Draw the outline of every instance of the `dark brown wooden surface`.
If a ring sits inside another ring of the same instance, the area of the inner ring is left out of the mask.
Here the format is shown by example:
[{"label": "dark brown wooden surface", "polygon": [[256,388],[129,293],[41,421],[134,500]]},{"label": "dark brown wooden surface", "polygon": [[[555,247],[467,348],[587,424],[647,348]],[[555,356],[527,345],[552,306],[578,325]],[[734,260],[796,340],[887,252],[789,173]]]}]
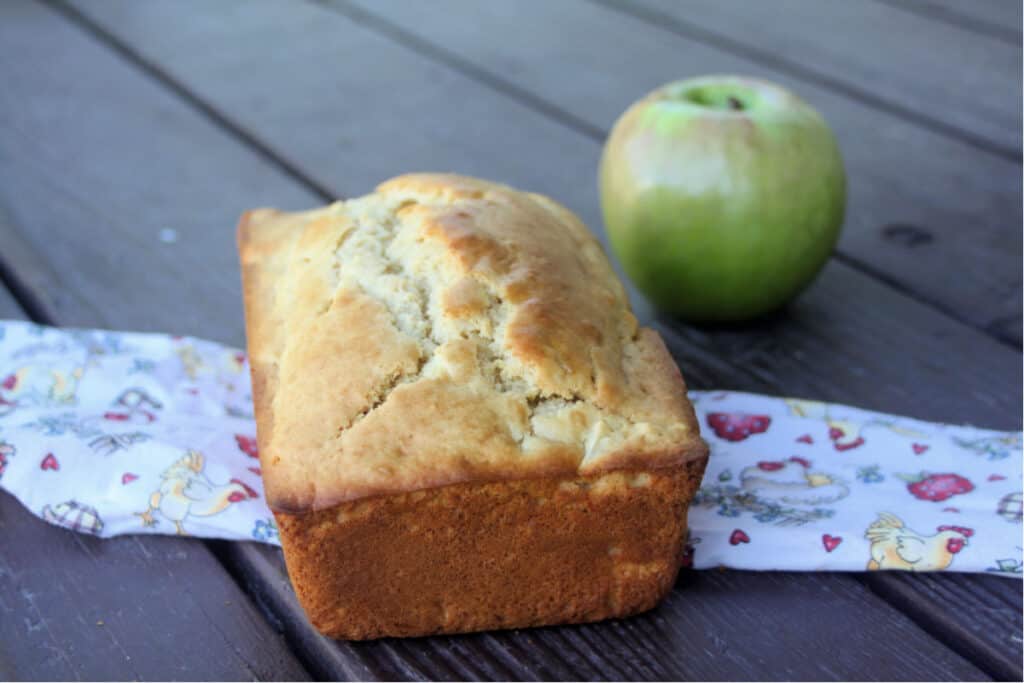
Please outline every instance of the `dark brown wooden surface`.
[{"label": "dark brown wooden surface", "polygon": [[[219,3],[208,13],[177,3],[81,3],[75,11],[23,2],[0,6],[0,241],[0,266],[28,310],[63,323],[191,333],[240,345],[243,341],[232,228],[239,211],[258,204],[295,208],[365,192],[379,179],[410,169],[454,170],[492,177],[555,195],[600,230],[593,176],[602,132],[625,104],[664,74],[641,57],[694,60],[697,72],[721,64],[755,70],[736,56],[658,32],[634,17],[629,31],[607,20],[622,14],[590,3],[539,4],[528,26],[510,15],[503,41],[476,38],[505,9],[495,4],[467,4],[437,11],[475,29],[459,32],[419,14],[419,3],[351,5]],[[993,577],[689,573],[664,607],[649,615],[620,623],[499,634],[358,644],[334,643],[311,632],[295,602],[277,551],[248,544],[212,543],[214,553],[317,678],[945,678],[1020,678],[1021,584]],[[692,384],[826,398],[929,418],[1019,429],[1021,355],[1004,342],[1020,324],[992,325],[1004,310],[997,301],[976,318],[933,278],[903,281],[893,273],[860,266],[886,260],[869,239],[864,250],[832,262],[816,285],[782,316],[742,330],[696,330],[668,320],[655,320]],[[1019,303],[1019,230],[1019,164],[825,88],[807,86],[816,105],[835,107],[843,128],[893,130],[912,139],[925,158],[901,169],[964,186],[970,208],[963,215],[935,190],[922,191],[929,217],[946,227],[959,215],[985,219],[981,266],[948,226],[919,270],[960,259],[972,294],[1014,282]],[[872,191],[852,207],[847,232],[903,221],[913,205],[885,187],[899,172],[862,162],[856,171]],[[625,68],[602,60],[594,46],[602,37],[624,43]],[[1016,173],[1017,187],[992,190],[990,174]],[[955,175],[950,161],[926,149],[951,150],[971,169]],[[920,255],[909,244],[890,261],[904,264]],[[164,227],[177,231],[173,245],[157,239]],[[956,596],[978,609],[951,608]],[[0,646],[0,674],[8,656]]]},{"label": "dark brown wooden surface", "polygon": [[1011,0],[972,0],[968,2],[961,0],[878,0],[892,7],[905,11],[913,12],[936,21],[944,22],[1017,45],[1021,45],[1022,4]]}]

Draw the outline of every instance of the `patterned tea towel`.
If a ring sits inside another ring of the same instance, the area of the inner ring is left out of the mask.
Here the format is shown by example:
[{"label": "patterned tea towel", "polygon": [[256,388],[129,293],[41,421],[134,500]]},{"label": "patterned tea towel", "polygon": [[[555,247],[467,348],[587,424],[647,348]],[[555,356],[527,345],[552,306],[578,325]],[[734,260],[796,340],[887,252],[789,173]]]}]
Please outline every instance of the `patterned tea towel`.
[{"label": "patterned tea towel", "polygon": [[[1022,433],[1002,432],[924,422],[839,405],[730,392],[704,391],[691,393],[711,456],[704,482],[691,507],[686,562],[699,569],[722,566],[747,569],[967,571],[1021,577]],[[100,536],[134,533],[180,534],[278,543],[277,528],[263,498],[246,359],[242,352],[207,341],[162,335],[48,328],[18,321],[0,321],[0,487],[17,497],[32,513],[53,524]]]}]

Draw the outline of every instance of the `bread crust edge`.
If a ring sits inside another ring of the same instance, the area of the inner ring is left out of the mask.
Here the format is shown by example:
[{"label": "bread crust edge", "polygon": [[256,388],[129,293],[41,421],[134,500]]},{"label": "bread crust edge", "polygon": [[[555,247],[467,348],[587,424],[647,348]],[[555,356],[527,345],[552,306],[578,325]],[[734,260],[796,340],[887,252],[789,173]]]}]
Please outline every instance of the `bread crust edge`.
[{"label": "bread crust edge", "polygon": [[353,640],[447,634],[593,621],[636,614],[655,607],[672,588],[682,562],[688,506],[702,479],[707,457],[654,471],[624,470],[597,475],[449,485],[435,489],[352,501],[310,513],[274,513],[281,531],[287,567],[300,602],[315,628],[329,637]]}]

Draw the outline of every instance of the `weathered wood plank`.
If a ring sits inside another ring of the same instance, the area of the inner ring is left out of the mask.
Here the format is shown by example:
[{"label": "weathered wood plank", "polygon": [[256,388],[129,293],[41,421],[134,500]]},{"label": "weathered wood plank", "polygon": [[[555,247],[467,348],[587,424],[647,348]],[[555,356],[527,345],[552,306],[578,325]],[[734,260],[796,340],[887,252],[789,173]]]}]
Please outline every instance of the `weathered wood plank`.
[{"label": "weathered wood plank", "polygon": [[53,527],[35,518],[6,492],[0,492],[0,574],[4,589],[0,594],[0,660],[10,680],[309,680],[307,673],[223,568],[201,543],[168,537],[124,537],[101,540]]},{"label": "weathered wood plank", "polygon": [[[703,73],[732,72],[764,77],[795,89],[822,111],[838,134],[849,175],[849,208],[839,252],[860,269],[877,274],[933,304],[996,335],[1019,342],[1021,331],[1020,196],[1021,164],[982,151],[773,68],[767,64],[687,39],[618,12],[579,0],[537,4],[527,13],[513,3],[468,3],[452,0],[435,3],[351,2],[339,0],[330,6],[432,59],[442,61],[496,87],[528,92],[536,101],[530,106],[554,109],[565,117],[583,122],[585,132],[597,138],[634,99],[663,82]],[[146,36],[148,53],[167,56],[178,36]],[[132,14],[104,5],[102,15],[112,25],[129,29]],[[194,86],[202,91],[217,74],[195,74]],[[594,183],[592,166],[582,182]],[[939,273],[956,273],[956,277],[935,277]],[[239,96],[240,85],[229,94]]]},{"label": "weathered wood plank", "polygon": [[0,282],[0,319],[22,319],[23,315],[21,310],[14,298]]},{"label": "weathered wood plank", "polygon": [[[202,545],[174,538],[134,537],[103,541],[53,527],[35,518],[10,494],[0,491],[0,660],[0,677],[6,680],[185,680],[309,679],[307,674],[218,562]],[[12,296],[0,286],[0,319],[21,319],[24,315]],[[9,234],[2,232],[4,248],[10,246]],[[17,453],[12,458],[31,456]]]},{"label": "weathered wood plank", "polygon": [[[374,183],[401,173],[426,170],[449,171],[481,176],[523,187],[570,189],[558,198],[595,225],[598,217],[593,180],[600,150],[582,136],[567,134],[564,128],[486,88],[474,86],[445,66],[418,60],[371,31],[361,30],[327,10],[303,4],[285,10],[282,4],[269,4],[258,9],[234,2],[221,3],[217,12],[182,13],[180,4],[153,4],[144,11],[130,3],[72,5],[83,16],[104,19],[98,30],[115,30],[125,38],[124,48],[147,60],[152,69],[187,84],[197,96],[238,123],[241,129],[254,132],[288,166],[302,169],[303,176],[322,180],[317,184],[335,196],[353,196],[371,191]],[[292,72],[282,92],[271,94],[278,85],[255,77],[253,47],[272,44],[290,45],[276,56],[275,77]],[[237,40],[246,50],[233,58],[212,42]],[[375,62],[372,77],[365,70],[367,57],[379,53],[402,57]],[[526,118],[530,124],[494,128],[504,115]],[[164,21],[174,30],[163,33],[135,42]],[[323,60],[339,61],[329,69],[309,69]],[[338,41],[334,35],[340,21],[345,30],[345,41]],[[643,312],[649,309],[636,296],[633,301]],[[294,106],[299,101],[313,103],[310,108]],[[229,36],[224,32],[227,24],[235,27]],[[266,201],[258,195],[249,204]],[[408,66],[415,63],[413,77]]]},{"label": "weathered wood plank", "polygon": [[[1001,577],[974,577],[974,581],[962,582],[955,575],[925,574],[915,578],[915,584],[905,581],[895,581],[891,575],[876,574],[868,577],[869,585],[889,602],[898,607],[920,624],[926,624],[929,631],[937,636],[957,632],[954,650],[972,661],[983,663],[982,668],[997,680],[1018,681],[1023,679],[1021,658],[1022,632],[1021,590],[1019,582]],[[945,611],[932,610],[927,614],[921,614],[922,604],[918,597],[920,591],[925,591],[932,596],[936,605],[945,604]],[[971,616],[966,619],[960,617],[962,612],[970,612]],[[1007,653],[1016,653],[1016,659],[1007,657]]]},{"label": "weathered wood plank", "polygon": [[[220,79],[233,72],[229,79],[214,87],[216,79],[206,82],[211,91],[200,93],[206,97],[221,90],[228,82],[237,81],[243,86],[226,100],[211,96],[208,101],[221,112],[229,111],[232,119],[251,108],[244,100],[231,99],[247,93],[253,84],[250,74],[262,73],[264,90],[275,93],[274,99],[264,97],[259,107],[260,115],[245,121],[246,130],[257,131],[266,147],[284,149],[283,141],[294,135],[288,159],[291,164],[304,169],[304,174],[323,179],[320,184],[331,187],[347,187],[356,192],[364,191],[377,178],[372,175],[374,162],[379,169],[394,164],[404,171],[414,164],[433,160],[429,167],[442,167],[500,177],[517,184],[542,188],[560,197],[571,196],[584,197],[583,212],[593,217],[594,198],[592,188],[585,194],[574,188],[576,182],[569,171],[586,164],[574,155],[594,161],[593,142],[577,141],[560,130],[557,135],[548,129],[553,125],[528,110],[510,103],[465,79],[436,68],[356,27],[342,25],[328,14],[291,4],[284,15],[273,15],[274,9],[264,5],[230,17],[190,24],[203,36],[190,49],[186,28],[166,23],[163,30],[185,36],[176,53],[188,62],[191,53],[201,45],[219,44],[218,50],[208,50],[204,58],[192,62],[192,68],[217,71]],[[546,659],[539,663],[531,646],[539,632],[526,632],[523,648],[513,645],[506,634],[479,637],[480,645],[461,650],[443,647],[437,639],[410,642],[365,644],[358,646],[359,655],[348,655],[344,645],[332,655],[325,654],[326,643],[309,631],[305,621],[296,611],[293,599],[281,592],[286,580],[274,563],[276,556],[272,551],[231,544],[221,551],[237,560],[236,567],[251,579],[253,588],[291,632],[292,641],[304,653],[322,653],[324,669],[339,676],[372,670],[378,676],[445,674],[462,676],[472,672],[524,671],[515,668],[527,652],[528,672],[545,677],[558,677],[565,670]],[[385,58],[389,63],[381,66],[393,90],[414,101],[413,111],[406,111],[397,99],[393,108],[378,100],[344,99],[345,104],[355,109],[345,114],[349,122],[359,122],[359,133],[384,138],[378,127],[394,132],[396,120],[408,120],[408,134],[401,139],[378,145],[376,150],[360,146],[354,125],[338,128],[324,123],[335,120],[345,109],[338,100],[322,100],[327,107],[308,119],[308,125],[296,128],[276,102],[293,101],[300,93],[360,90],[376,93],[359,82],[361,66],[333,52],[339,46],[354,50],[353,55],[372,55],[376,64]],[[161,188],[181,172],[180,166],[190,162],[177,151],[177,137],[155,128],[144,142],[144,153],[156,161],[143,170],[151,187]],[[612,658],[619,663],[609,665],[612,672],[633,672],[639,677],[645,670],[612,642],[590,640],[562,635],[566,645],[552,651],[564,658],[580,647],[585,654],[574,660],[572,671],[592,671],[584,668],[588,657],[599,662]],[[279,42],[293,40],[306,51],[300,59],[268,74],[269,64],[266,53],[261,57],[244,48],[244,44],[265,45],[272,36]],[[532,165],[508,153],[517,145],[524,146],[529,140],[550,142],[561,155],[549,155],[544,158],[551,167],[543,178],[548,185],[537,185]],[[177,206],[178,213],[190,212],[205,216],[220,213],[233,199],[244,201],[244,196],[228,194],[234,189],[229,184],[216,204],[185,204],[174,199],[169,188],[166,199],[157,191],[147,199],[161,207]],[[235,172],[233,152],[223,150],[231,141],[205,145],[204,163],[209,174],[217,178],[230,177]],[[872,620],[895,624],[903,642],[919,638],[903,618],[879,603],[869,602],[853,612],[864,617],[874,613]],[[151,97],[142,85],[126,91],[124,83],[118,83],[121,92],[131,92],[131,107],[120,113],[130,130],[137,120],[150,120]],[[131,295],[157,304],[168,296],[167,275],[157,268],[132,291]],[[487,135],[473,137],[474,145],[469,147],[457,132],[473,131],[473,116],[490,120],[507,120],[505,133],[513,142]],[[824,588],[806,591],[810,599],[824,598],[829,592],[842,591],[851,596],[864,596],[858,584],[847,577],[817,577],[812,582],[824,582]],[[189,250],[181,254],[182,259],[203,259],[216,240],[199,229],[188,233]],[[183,109],[170,129],[196,127],[190,134],[206,141],[205,122]],[[757,659],[754,642],[735,641],[724,635],[719,647],[728,647],[739,658]],[[91,194],[102,196],[116,186],[116,179],[80,178],[77,172],[72,174],[75,183],[88,182]],[[206,323],[206,335],[222,338],[235,322],[211,314]],[[478,103],[463,115],[461,108],[452,114],[458,117],[447,127],[437,126],[441,112],[452,112],[446,103],[453,101]],[[149,327],[160,319],[156,304],[150,311],[131,309],[132,325]],[[823,661],[799,663],[807,676],[841,677]],[[687,642],[685,631],[678,638],[679,653],[672,657],[707,658],[707,654]],[[346,144],[345,155],[327,154],[313,142],[318,138],[333,149],[336,145],[331,136],[343,138]],[[221,34],[227,22],[244,31],[245,39],[237,45]],[[183,74],[173,58],[153,64],[178,79]],[[110,291],[101,283],[91,289],[115,300],[127,297],[128,293],[115,289]],[[236,48],[243,50],[234,68],[224,70],[218,60],[231,55]],[[298,66],[302,64],[338,64],[339,69],[311,71]],[[209,295],[197,303],[197,315],[206,315],[202,301],[209,297],[228,295],[211,289]],[[141,222],[135,229],[145,232],[146,212],[135,211],[133,215]],[[903,671],[889,671],[889,675],[919,677],[933,674]],[[738,583],[732,590],[743,591],[746,574],[727,579]],[[417,140],[410,157],[406,158],[406,139]],[[874,627],[865,623],[862,630],[873,638],[878,635]],[[81,68],[89,72],[85,64],[97,58],[80,55]],[[115,314],[118,325],[130,319],[119,311]],[[433,153],[430,158],[416,154],[418,149],[429,149]],[[954,326],[956,333],[978,336],[964,328]],[[698,621],[703,610],[698,604],[694,608],[694,619]],[[135,253],[144,258],[145,246],[135,245]],[[918,646],[929,652],[933,644],[919,641]],[[298,78],[298,82],[288,86],[288,73]],[[776,618],[756,613],[754,621]],[[628,622],[639,629],[645,618]],[[802,585],[804,577],[783,580]],[[282,172],[281,184],[294,187]],[[488,160],[488,168],[475,170],[483,163],[480,159]],[[720,676],[743,675],[722,670]],[[102,128],[102,124],[85,122],[80,124]],[[865,278],[840,265],[855,278]],[[574,633],[570,630],[551,629],[555,633]],[[394,117],[380,123],[376,120],[383,116]],[[828,638],[841,636],[836,632],[827,632]],[[786,618],[797,622],[792,610]],[[604,626],[588,627],[601,633]],[[66,232],[61,235],[74,240],[74,236]],[[141,49],[140,45],[132,43],[132,50]],[[870,675],[849,671],[847,675]],[[337,158],[345,158],[345,164],[338,164]],[[327,54],[321,52],[325,47],[333,51]],[[438,93],[429,92],[436,87],[442,90]],[[431,84],[425,93],[422,84]],[[979,675],[973,672],[952,675]],[[310,153],[315,164],[305,157]],[[82,135],[81,130],[67,134]],[[57,91],[49,97],[62,96]],[[760,609],[754,604],[748,609]]]},{"label": "weathered wood plank", "polygon": [[726,3],[703,0],[681,3],[670,0],[607,0],[611,5],[664,24],[664,19],[704,41],[769,61],[780,70],[814,81],[860,100],[883,107],[920,125],[937,125],[941,131],[970,140],[981,140],[1019,161],[1021,142],[1021,113],[1017,94],[1021,88],[1021,46],[1002,42],[946,22],[939,22],[899,8],[872,2],[808,2],[804,0]]},{"label": "weathered wood plank", "polygon": [[[878,607],[850,582],[829,574],[726,572],[683,572],[676,589],[660,607],[640,617],[597,624],[400,641],[391,639],[368,643],[329,642],[312,632],[302,618],[289,585],[278,583],[284,565],[279,554],[251,547],[235,550],[235,557],[253,577],[253,588],[280,613],[295,621],[288,628],[313,653],[323,650],[325,656],[343,655],[344,671],[384,678],[428,679],[553,680],[717,680],[726,677],[753,680],[802,680],[813,674],[825,678],[929,678],[934,667],[913,651],[912,627],[903,614],[880,615]],[[875,615],[861,627],[851,625],[856,616]],[[896,640],[882,644],[878,639],[884,631]],[[952,669],[939,676],[961,676]],[[869,666],[863,653],[871,652]],[[815,662],[810,675],[808,661]]]},{"label": "weathered wood plank", "polygon": [[972,0],[968,2],[961,0],[879,0],[891,6],[919,13],[920,15],[947,22],[974,31],[1021,45],[1022,12],[1022,4],[1013,0]]},{"label": "weathered wood plank", "polygon": [[[785,314],[745,328],[695,329],[661,316],[657,323],[677,339],[681,354],[692,348],[713,354],[717,365],[702,387],[743,388],[759,387],[758,391],[868,406],[874,409],[933,420],[1009,429],[1020,429],[1019,375],[1022,367],[1022,356],[933,312],[914,300],[895,295],[884,285],[834,261],[828,265],[812,293],[796,301]],[[981,356],[998,359],[991,364],[981,361]],[[964,365],[956,370],[949,366],[955,363]]]},{"label": "weathered wood plank", "polygon": [[[248,204],[300,208],[318,201],[309,193],[280,182],[281,173],[269,164],[253,162],[254,154],[240,144],[223,146],[219,176],[206,161],[208,150],[221,142],[224,133],[213,126],[176,128],[186,107],[163,88],[151,84],[57,14],[30,2],[0,4],[0,66],[5,86],[0,93],[0,229],[24,235],[22,246],[3,238],[3,253],[14,252],[8,266],[18,268],[63,325],[90,325],[106,315],[120,315],[150,332],[172,329],[181,334],[211,334],[203,324],[213,316],[225,322],[221,337],[238,341],[245,333],[237,307],[240,291],[232,225]],[[174,175],[162,178],[158,188],[144,170],[160,161],[146,142],[156,131],[175,142],[163,154],[174,152],[178,162]],[[54,174],[55,169],[76,164],[85,173],[110,179],[105,193],[88,191],[86,183]],[[168,275],[160,284],[167,289],[159,308],[144,297],[132,296],[156,269]],[[143,115],[131,116],[130,99],[142,87],[148,105]],[[85,52],[97,71],[89,72],[79,60]],[[40,36],[54,36],[52,43],[41,43]],[[57,92],[64,98],[60,107],[54,104]],[[51,287],[57,277],[64,286]]]}]

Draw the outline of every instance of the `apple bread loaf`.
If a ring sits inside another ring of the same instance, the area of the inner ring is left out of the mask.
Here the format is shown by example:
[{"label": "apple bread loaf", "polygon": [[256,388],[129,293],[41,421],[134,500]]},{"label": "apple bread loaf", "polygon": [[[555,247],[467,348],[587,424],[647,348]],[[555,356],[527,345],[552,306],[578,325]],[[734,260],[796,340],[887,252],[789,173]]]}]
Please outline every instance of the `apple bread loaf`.
[{"label": "apple bread loaf", "polygon": [[243,215],[238,232],[262,474],[295,590],[313,625],[327,635],[350,639],[447,633],[597,620],[650,609],[670,590],[681,562],[688,504],[699,483],[708,456],[679,372],[656,332],[638,327],[623,290],[598,242],[572,212],[546,197],[467,177],[415,173],[386,181],[372,194],[300,214],[258,209]]}]

